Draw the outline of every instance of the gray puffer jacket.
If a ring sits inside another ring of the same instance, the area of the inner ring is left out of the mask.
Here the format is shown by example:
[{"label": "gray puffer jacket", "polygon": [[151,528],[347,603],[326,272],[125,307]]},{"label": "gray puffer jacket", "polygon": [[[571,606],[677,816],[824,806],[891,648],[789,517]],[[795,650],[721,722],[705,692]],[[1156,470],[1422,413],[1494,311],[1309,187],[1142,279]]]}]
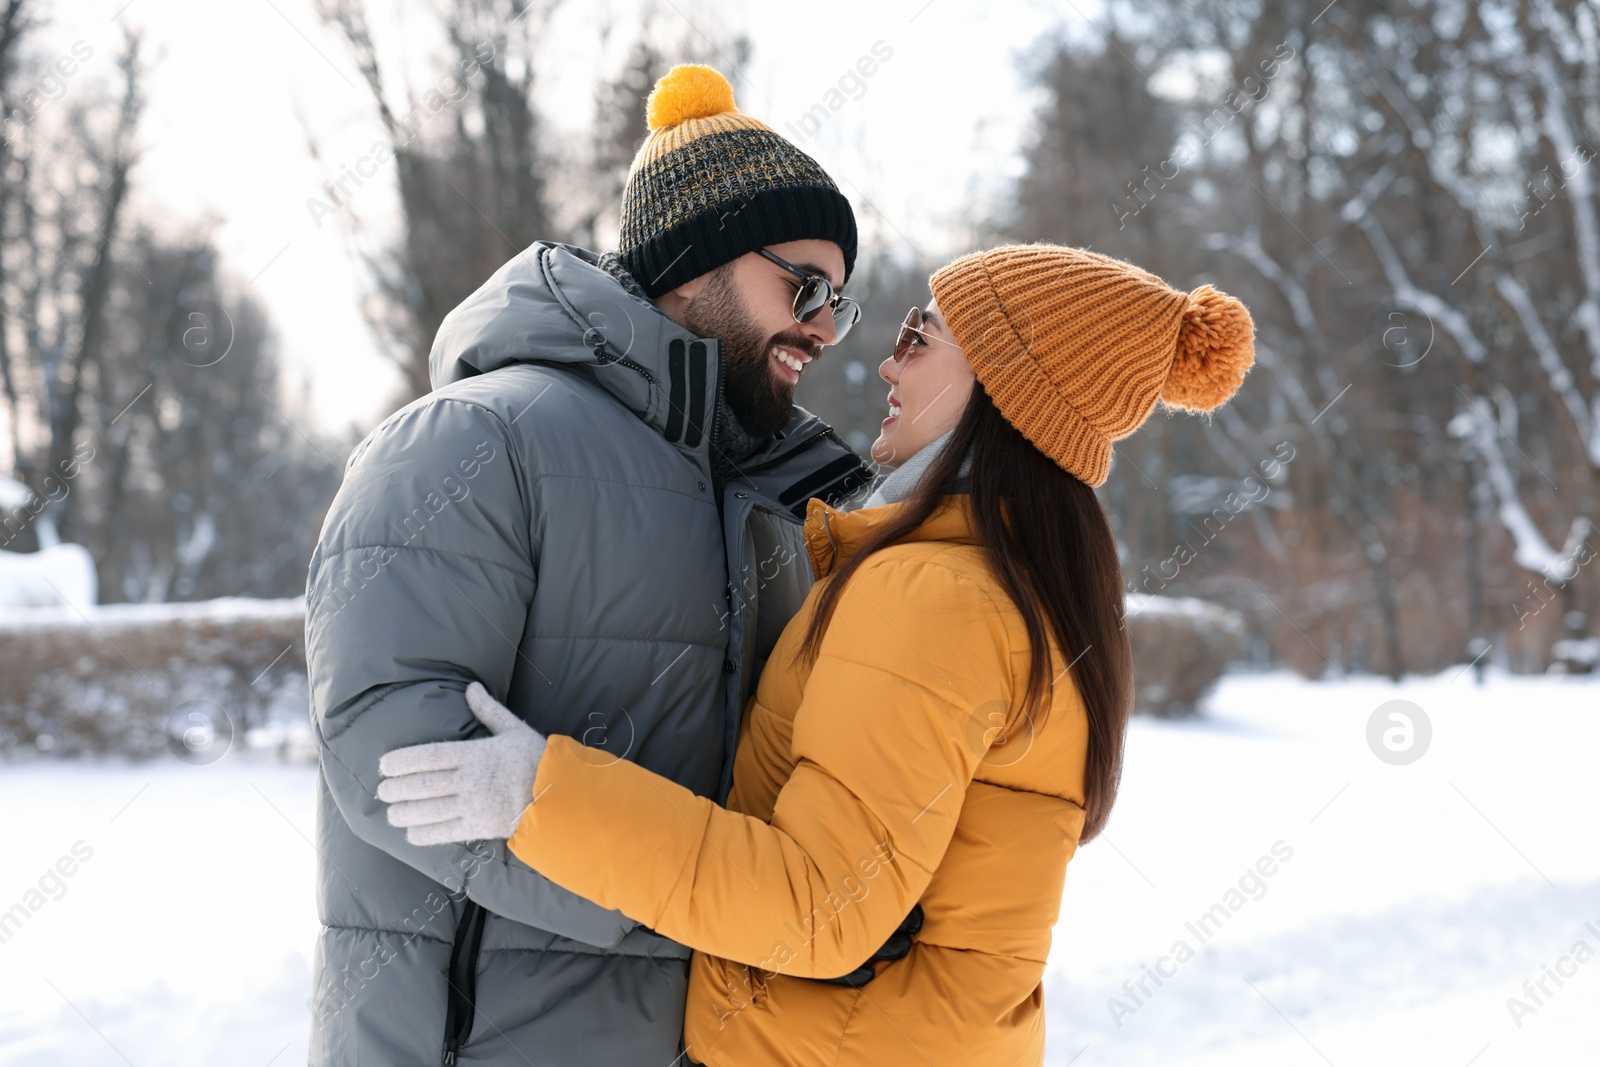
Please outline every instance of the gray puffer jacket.
[{"label": "gray puffer jacket", "polygon": [[542,732],[567,734],[667,776],[702,795],[726,798],[742,705],[764,660],[812,581],[799,523],[811,495],[838,503],[871,477],[861,460],[824,423],[797,408],[793,420],[717,485],[710,458],[721,386],[721,352],[624,290],[584,249],[538,242],[504,267],[444,321],[431,356],[433,391],[390,416],[354,450],[309,566],[306,645],[321,766],[317,837],[321,931],[317,947],[310,1063],[320,1065],[516,1064],[669,1066],[679,1055],[689,950],[547,881],[496,843],[411,847],[374,797],[380,755],[399,746],[482,735],[463,697],[473,679]]}]

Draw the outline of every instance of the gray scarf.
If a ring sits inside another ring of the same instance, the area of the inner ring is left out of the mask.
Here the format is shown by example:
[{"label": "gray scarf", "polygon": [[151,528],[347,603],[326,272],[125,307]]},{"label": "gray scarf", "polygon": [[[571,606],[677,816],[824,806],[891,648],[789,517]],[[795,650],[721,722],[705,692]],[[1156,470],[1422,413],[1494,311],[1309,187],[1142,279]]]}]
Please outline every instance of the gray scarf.
[{"label": "gray scarf", "polygon": [[[906,500],[915,492],[918,481],[948,444],[953,434],[951,430],[934,439],[903,463],[882,481],[862,505],[862,507],[874,507]],[[960,473],[963,479],[970,473],[972,461],[970,453],[964,460],[960,468]]]}]

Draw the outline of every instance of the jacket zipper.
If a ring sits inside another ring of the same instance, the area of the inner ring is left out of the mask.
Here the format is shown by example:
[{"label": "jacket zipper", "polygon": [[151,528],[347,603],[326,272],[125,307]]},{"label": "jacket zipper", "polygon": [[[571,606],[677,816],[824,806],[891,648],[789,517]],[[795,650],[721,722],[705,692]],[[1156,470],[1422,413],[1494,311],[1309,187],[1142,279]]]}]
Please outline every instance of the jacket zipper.
[{"label": "jacket zipper", "polygon": [[657,385],[657,380],[649,370],[626,355],[611,357],[605,354],[606,342],[603,338],[592,347],[592,352],[597,362],[603,365],[619,364],[640,374],[653,386]]},{"label": "jacket zipper", "polygon": [[716,476],[717,464],[710,462],[709,449],[716,447],[720,425],[721,399],[721,360],[719,351],[717,359],[711,361],[712,381],[712,415],[707,437],[708,452],[707,462],[712,471],[712,487],[719,518],[719,527],[726,541],[726,531],[722,528],[723,518],[722,486]]},{"label": "jacket zipper", "polygon": [[460,1049],[470,1037],[475,1015],[475,992],[477,965],[487,912],[476,902],[466,900],[456,927],[447,977],[447,997],[445,1034],[441,1055],[441,1067],[455,1067]]},{"label": "jacket zipper", "polygon": [[809,447],[816,442],[828,436],[829,430],[825,429],[816,432],[803,441],[769,456],[760,463],[755,466],[740,468],[747,473],[760,471]]}]

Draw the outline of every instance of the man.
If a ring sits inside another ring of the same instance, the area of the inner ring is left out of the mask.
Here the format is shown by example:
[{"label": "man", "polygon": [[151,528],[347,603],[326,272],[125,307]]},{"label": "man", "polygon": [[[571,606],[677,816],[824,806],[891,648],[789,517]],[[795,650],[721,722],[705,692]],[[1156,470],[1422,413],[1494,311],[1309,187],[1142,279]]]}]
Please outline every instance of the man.
[{"label": "man", "polygon": [[688,950],[554,885],[513,857],[496,836],[441,848],[389,825],[375,793],[382,754],[403,746],[482,735],[463,693],[474,680],[540,732],[575,735],[613,759],[633,759],[708,797],[726,798],[742,706],[762,663],[811,582],[799,525],[809,496],[838,501],[870,480],[868,468],[825,424],[791,403],[804,368],[856,320],[856,305],[837,296],[853,265],[857,232],[849,204],[814,161],[761,123],[736,112],[728,83],[707,67],[675,67],[649,99],[650,133],[632,165],[623,205],[619,253],[603,255],[541,241],[510,262],[444,321],[430,357],[434,391],[392,415],[353,452],[309,567],[306,647],[320,754],[319,911],[311,1063],[352,1065],[456,1063],[670,1067],[679,1054]]}]

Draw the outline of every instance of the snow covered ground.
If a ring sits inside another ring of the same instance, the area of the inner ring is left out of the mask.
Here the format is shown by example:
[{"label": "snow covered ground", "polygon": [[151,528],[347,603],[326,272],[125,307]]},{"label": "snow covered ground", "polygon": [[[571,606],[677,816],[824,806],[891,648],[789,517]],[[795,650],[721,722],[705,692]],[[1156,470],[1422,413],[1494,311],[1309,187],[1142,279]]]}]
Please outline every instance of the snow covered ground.
[{"label": "snow covered ground", "polygon": [[[1600,680],[1496,677],[1482,689],[1454,672],[1397,687],[1374,679],[1318,685],[1280,675],[1228,677],[1200,723],[1134,723],[1121,799],[1105,834],[1073,860],[1046,985],[1052,1065],[1157,1064],[1173,1067],[1411,1064],[1487,1067],[1600,1062],[1600,957],[1577,960],[1575,944],[1600,952]],[[313,910],[313,770],[233,754],[215,763],[0,763],[0,915],[20,902],[29,917],[0,940],[0,1065],[285,1065],[305,1062]],[[1399,766],[1379,760],[1366,741],[1372,712],[1395,697],[1415,702],[1431,720],[1432,739],[1421,759]],[[1532,1009],[1512,1015],[1511,996]]]},{"label": "snow covered ground", "polygon": [[[1600,958],[1567,961],[1536,1004],[1522,989],[1582,942],[1600,951],[1600,680],[1494,677],[1483,689],[1452,671],[1397,687],[1379,679],[1314,685],[1279,675],[1228,677],[1213,698],[1209,719],[1195,724],[1134,723],[1120,800],[1105,833],[1071,864],[1046,985],[1052,1064],[1162,1064],[1168,1067],[1413,1064],[1485,1067],[1600,1063]],[[1379,706],[1398,698],[1416,703],[1432,723],[1432,742],[1416,762],[1396,766],[1378,759],[1367,742],[1368,721]],[[1514,1016],[1506,1002],[1514,995],[1534,1010]],[[1179,963],[1178,941],[1197,954]]]}]

